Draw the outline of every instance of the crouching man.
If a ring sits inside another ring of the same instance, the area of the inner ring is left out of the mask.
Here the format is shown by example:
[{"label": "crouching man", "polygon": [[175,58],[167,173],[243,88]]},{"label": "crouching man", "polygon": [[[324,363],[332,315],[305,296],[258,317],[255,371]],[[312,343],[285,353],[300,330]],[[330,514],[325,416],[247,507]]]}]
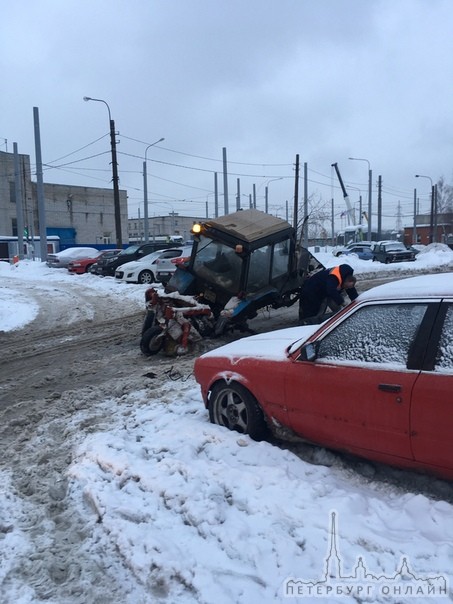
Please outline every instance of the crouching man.
[{"label": "crouching man", "polygon": [[333,313],[338,311],[341,307],[346,305],[343,293],[344,291],[351,301],[358,297],[358,293],[355,287],[356,279],[353,273],[353,268],[347,264],[343,264],[329,269],[324,269],[307,278],[302,287],[299,305],[299,320],[301,324],[315,324],[320,323],[331,315],[326,313],[328,307]]}]

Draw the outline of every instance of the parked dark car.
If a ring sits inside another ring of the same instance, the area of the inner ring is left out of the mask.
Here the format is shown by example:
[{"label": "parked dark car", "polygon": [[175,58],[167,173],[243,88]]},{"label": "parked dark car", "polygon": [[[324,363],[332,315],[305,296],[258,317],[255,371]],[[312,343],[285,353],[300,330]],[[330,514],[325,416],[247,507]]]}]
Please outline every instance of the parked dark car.
[{"label": "parked dark car", "polygon": [[397,262],[410,261],[414,261],[416,255],[415,251],[407,249],[403,243],[394,241],[385,241],[381,242],[377,242],[373,248],[373,260],[376,261],[387,264]]},{"label": "parked dark car", "polygon": [[114,276],[117,268],[123,264],[142,258],[153,252],[166,248],[174,247],[178,246],[174,242],[168,245],[160,243],[150,242],[148,243],[132,245],[120,252],[116,257],[109,259],[99,267],[99,274],[106,276]]},{"label": "parked dark car", "polygon": [[113,249],[111,250],[107,250],[108,253],[104,256],[98,258],[95,263],[90,266],[89,271],[92,274],[102,275],[102,268],[107,261],[112,259],[119,255],[122,249]]},{"label": "parked dark car", "polygon": [[206,353],[195,360],[194,375],[201,387],[202,397],[212,422],[260,440],[273,431],[279,436],[295,434],[303,439],[334,449],[346,451],[373,460],[432,473],[453,480],[452,414],[453,398],[453,281],[449,273],[415,277],[385,284],[364,292],[342,311],[320,326],[295,327],[241,339]]}]

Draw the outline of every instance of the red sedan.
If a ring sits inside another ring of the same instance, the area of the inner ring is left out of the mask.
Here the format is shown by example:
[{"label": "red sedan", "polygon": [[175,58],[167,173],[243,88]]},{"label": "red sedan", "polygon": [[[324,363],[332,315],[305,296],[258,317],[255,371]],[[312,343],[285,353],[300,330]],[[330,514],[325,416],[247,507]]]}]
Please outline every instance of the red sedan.
[{"label": "red sedan", "polygon": [[196,360],[194,371],[212,422],[260,440],[270,431],[282,427],[311,442],[396,466],[427,471],[448,479],[453,479],[453,449],[451,442],[453,425],[453,273],[411,278],[379,286],[362,294],[350,305],[322,325],[292,328],[242,339],[207,353]]},{"label": "red sedan", "polygon": [[116,249],[110,249],[108,250],[99,251],[97,255],[92,255],[91,257],[74,260],[69,263],[68,267],[68,271],[75,274],[81,274],[88,273],[92,265],[98,262],[100,259],[112,257],[116,256],[122,250]]}]

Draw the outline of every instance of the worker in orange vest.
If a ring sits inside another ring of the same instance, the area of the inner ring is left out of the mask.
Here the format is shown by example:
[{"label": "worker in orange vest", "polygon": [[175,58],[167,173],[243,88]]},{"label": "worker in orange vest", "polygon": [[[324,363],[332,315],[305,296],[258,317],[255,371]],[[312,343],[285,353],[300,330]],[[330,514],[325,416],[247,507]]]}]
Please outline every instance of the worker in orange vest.
[{"label": "worker in orange vest", "polygon": [[328,306],[333,312],[337,312],[345,303],[343,292],[346,293],[351,301],[358,297],[358,293],[355,287],[356,279],[353,273],[353,268],[347,264],[342,264],[333,268],[321,270],[308,277],[301,288],[301,295],[299,303],[299,319],[302,324],[314,324],[319,323],[327,318],[325,314]]}]

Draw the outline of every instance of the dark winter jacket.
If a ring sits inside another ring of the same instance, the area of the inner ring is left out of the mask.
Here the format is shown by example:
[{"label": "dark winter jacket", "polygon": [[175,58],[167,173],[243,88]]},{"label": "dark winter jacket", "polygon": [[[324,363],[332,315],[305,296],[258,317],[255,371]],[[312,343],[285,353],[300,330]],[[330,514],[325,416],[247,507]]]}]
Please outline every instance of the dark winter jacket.
[{"label": "dark winter jacket", "polygon": [[[344,300],[342,294],[344,280],[349,276],[353,275],[353,268],[347,264],[343,264],[330,269],[324,269],[310,276],[305,282],[302,288],[302,293],[301,300],[305,309],[305,316],[315,315],[324,299],[329,298],[334,301],[337,305],[342,305]],[[355,287],[344,290],[349,297],[353,301],[359,295]]]}]

